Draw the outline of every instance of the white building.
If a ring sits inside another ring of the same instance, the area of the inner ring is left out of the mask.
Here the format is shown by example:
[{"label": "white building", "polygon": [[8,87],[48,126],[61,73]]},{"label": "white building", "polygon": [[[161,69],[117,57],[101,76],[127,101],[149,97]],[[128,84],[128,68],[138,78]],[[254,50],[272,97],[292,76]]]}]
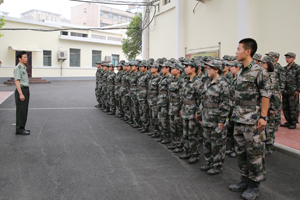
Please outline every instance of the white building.
[{"label": "white building", "polygon": [[[16,58],[17,51],[26,51],[30,55],[29,70],[29,76],[47,78],[49,80],[61,77],[66,79],[70,78],[75,79],[79,77],[95,77],[96,67],[95,62],[107,59],[111,59],[114,64],[122,60],[126,59],[122,51],[122,47],[121,40],[124,36],[125,31],[102,30],[97,31],[91,30],[72,30],[48,32],[32,31],[0,31],[4,35],[0,40],[0,59],[2,62],[0,69],[0,84],[9,78],[13,77],[13,70],[17,63]],[[21,28],[44,29],[59,29],[82,28],[88,28],[90,27],[75,25],[50,22],[39,22],[16,18],[9,17],[5,17],[5,28]],[[65,52],[67,56],[67,60],[61,60],[58,56],[59,52]]]}]

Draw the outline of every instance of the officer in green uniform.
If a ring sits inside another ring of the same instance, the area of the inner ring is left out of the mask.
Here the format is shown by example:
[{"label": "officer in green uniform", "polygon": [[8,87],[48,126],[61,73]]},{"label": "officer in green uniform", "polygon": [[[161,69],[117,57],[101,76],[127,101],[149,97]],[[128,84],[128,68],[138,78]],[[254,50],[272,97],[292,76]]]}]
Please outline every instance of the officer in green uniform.
[{"label": "officer in green uniform", "polygon": [[30,130],[26,130],[25,128],[27,120],[28,111],[29,99],[30,95],[29,88],[29,82],[28,75],[26,70],[26,66],[27,62],[28,61],[26,52],[22,51],[17,54],[17,58],[19,62],[17,66],[15,67],[14,72],[14,76],[16,88],[15,93],[16,115],[16,135],[28,135],[30,134]]}]

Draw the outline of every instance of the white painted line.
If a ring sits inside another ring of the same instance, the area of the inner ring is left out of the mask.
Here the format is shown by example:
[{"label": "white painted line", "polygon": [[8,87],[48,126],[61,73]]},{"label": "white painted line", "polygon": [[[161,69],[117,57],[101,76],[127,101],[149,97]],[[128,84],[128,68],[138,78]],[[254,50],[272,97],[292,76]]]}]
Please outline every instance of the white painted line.
[{"label": "white painted line", "polygon": [[15,92],[11,92],[8,96],[1,101],[0,100],[0,105],[8,98]]}]

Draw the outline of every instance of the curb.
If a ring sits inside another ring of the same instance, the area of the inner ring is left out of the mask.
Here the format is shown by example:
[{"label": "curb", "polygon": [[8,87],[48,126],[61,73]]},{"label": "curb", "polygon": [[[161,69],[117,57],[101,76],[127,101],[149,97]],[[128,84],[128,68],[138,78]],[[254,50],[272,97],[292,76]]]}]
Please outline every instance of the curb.
[{"label": "curb", "polygon": [[274,143],[274,146],[277,151],[287,154],[293,157],[298,158],[300,159],[300,150],[295,149],[284,145],[278,143]]}]

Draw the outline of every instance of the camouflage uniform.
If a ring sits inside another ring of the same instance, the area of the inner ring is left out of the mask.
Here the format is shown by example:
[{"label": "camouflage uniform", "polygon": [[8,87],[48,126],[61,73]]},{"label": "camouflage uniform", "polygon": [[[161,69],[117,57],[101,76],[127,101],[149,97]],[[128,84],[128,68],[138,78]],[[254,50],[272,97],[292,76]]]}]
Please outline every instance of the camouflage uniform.
[{"label": "camouflage uniform", "polygon": [[102,91],[103,80],[103,76],[105,72],[101,67],[101,70],[100,71],[97,75],[97,79],[99,80],[98,83],[98,92],[97,90],[100,102],[100,107],[98,107],[102,109],[104,108],[104,104],[103,99],[101,95]]},{"label": "camouflage uniform", "polygon": [[[120,88],[120,92],[122,103],[124,114],[124,118],[122,118],[126,121],[130,120],[131,116],[130,109],[130,96],[129,89],[130,85],[129,78],[130,73],[129,71],[125,71],[121,79],[121,83],[122,83]],[[127,66],[126,63],[125,65]]]},{"label": "camouflage uniform", "polygon": [[[130,80],[130,91],[131,105],[133,121],[133,127],[136,128],[140,127],[140,123],[139,108],[139,102],[137,96],[138,98],[138,81],[139,75],[138,71],[136,72],[132,71],[131,77]],[[134,65],[137,66],[136,62]]]},{"label": "camouflage uniform", "polygon": [[229,86],[224,77],[220,76],[214,83],[206,82],[203,90],[201,94],[201,99],[199,119],[202,121],[203,131],[203,149],[205,158],[208,163],[216,169],[222,170],[223,165],[225,156],[226,144],[226,128],[219,130],[218,123],[224,124],[228,116],[230,111],[229,96]]},{"label": "camouflage uniform", "polygon": [[99,107],[101,104],[99,90],[100,75],[100,74],[102,70],[101,68],[99,69],[97,69],[96,76],[96,80],[95,93],[96,99],[98,103]]},{"label": "camouflage uniform", "polygon": [[269,85],[269,77],[265,69],[256,64],[253,60],[249,65],[242,68],[238,74],[235,87],[236,87],[235,94],[235,105],[231,120],[235,123],[234,126],[235,151],[237,155],[237,160],[242,176],[247,177],[256,182],[260,182],[265,180],[266,171],[265,166],[265,157],[264,153],[265,145],[263,141],[265,140],[265,134],[264,130],[259,133],[257,131],[257,124],[260,116],[261,110],[260,106],[262,97],[270,98],[271,94],[268,89]]},{"label": "camouflage uniform", "polygon": [[284,90],[282,94],[283,95],[282,97],[283,111],[285,118],[290,125],[298,123],[299,110],[298,105],[299,107],[299,99],[294,95],[296,91],[300,92],[300,67],[298,64],[294,63],[293,64],[289,69],[289,65],[284,68],[284,72],[286,79],[285,89]]},{"label": "camouflage uniform", "polygon": [[103,83],[102,81],[102,86],[101,95],[103,103],[103,108],[105,112],[108,112],[108,107],[109,109],[108,105],[107,92],[107,78],[110,73],[108,69],[107,71],[105,71],[102,77]]},{"label": "camouflage uniform", "polygon": [[116,110],[115,95],[115,80],[116,76],[115,72],[109,72],[109,74],[107,78],[107,95],[108,109],[106,109],[110,111],[111,112],[107,114],[112,114],[114,115]]},{"label": "camouflage uniform", "polygon": [[122,70],[118,72],[115,79],[115,96],[116,106],[119,112],[119,117],[123,117],[124,115],[123,106],[121,96],[121,91],[120,93],[122,82],[122,78],[124,74],[124,71]]}]

